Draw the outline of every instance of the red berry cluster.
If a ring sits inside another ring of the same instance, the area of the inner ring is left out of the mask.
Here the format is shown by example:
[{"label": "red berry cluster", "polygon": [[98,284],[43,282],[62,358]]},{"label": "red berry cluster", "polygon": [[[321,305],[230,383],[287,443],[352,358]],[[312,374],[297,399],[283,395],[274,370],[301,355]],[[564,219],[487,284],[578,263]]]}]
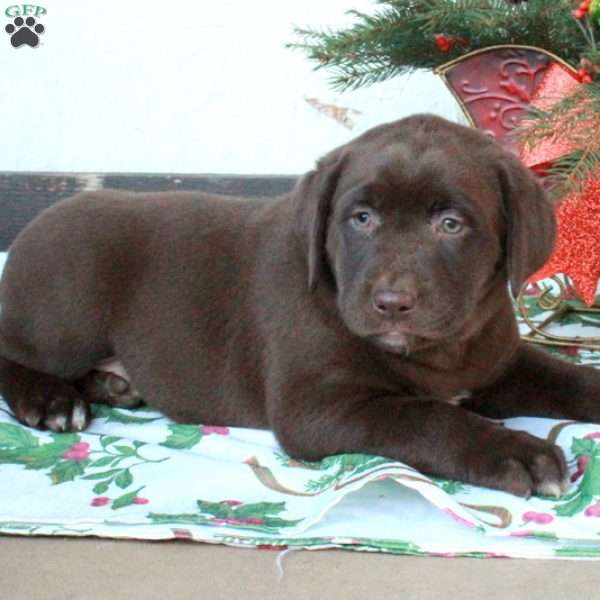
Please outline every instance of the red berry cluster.
[{"label": "red berry cluster", "polygon": [[578,78],[581,83],[590,83],[594,80],[593,79],[589,72],[585,69],[582,68],[578,69],[577,74]]},{"label": "red berry cluster", "polygon": [[592,0],[582,0],[582,1],[576,10],[574,10],[572,14],[576,19],[581,20],[587,16],[589,12]]},{"label": "red berry cluster", "polygon": [[438,49],[443,52],[448,52],[452,49],[453,45],[452,39],[442,34],[435,35],[435,42]]},{"label": "red berry cluster", "polygon": [[453,37],[447,36],[443,34],[437,34],[435,37],[435,43],[438,49],[442,52],[446,53],[453,49],[454,45],[458,43],[459,44],[464,47],[466,47],[469,45],[469,41],[463,37]]}]

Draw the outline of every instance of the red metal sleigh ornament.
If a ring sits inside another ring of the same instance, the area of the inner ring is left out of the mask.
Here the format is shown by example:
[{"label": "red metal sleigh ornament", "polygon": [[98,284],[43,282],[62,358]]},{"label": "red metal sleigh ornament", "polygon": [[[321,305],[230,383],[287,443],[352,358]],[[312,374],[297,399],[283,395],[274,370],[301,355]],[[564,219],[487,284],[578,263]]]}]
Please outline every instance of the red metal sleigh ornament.
[{"label": "red metal sleigh ornament", "polygon": [[[560,140],[550,140],[529,151],[520,147],[516,132],[531,106],[544,109],[574,91],[581,83],[580,73],[556,56],[542,49],[528,46],[495,46],[473,52],[440,66],[436,70],[457,100],[470,123],[495,139],[508,150],[520,156],[524,163],[541,177],[553,161],[572,150]],[[553,313],[538,325],[529,318],[524,299],[525,285],[517,300],[520,313],[531,330],[523,337],[528,341],[545,344],[577,346],[600,349],[600,337],[570,337],[554,335],[544,330],[546,326],[570,312],[585,313],[600,313],[600,308],[592,306],[600,273],[600,178],[588,182],[584,191],[560,202],[556,209],[559,226],[559,234],[554,253],[546,265],[531,278],[530,282],[552,277],[559,291],[556,296],[549,287],[542,288],[537,300],[540,309]],[[582,298],[588,307],[576,308],[570,301],[577,297]],[[556,272],[567,275],[566,282],[556,276]]]},{"label": "red metal sleigh ornament", "polygon": [[[549,75],[555,76],[579,86],[578,73],[560,58],[542,49],[528,46],[494,46],[467,54],[437,68],[435,72],[442,78],[459,103],[471,125],[493,137],[502,145],[516,154],[521,153],[514,131],[544,87]],[[569,90],[561,88],[555,93],[563,95]]]}]

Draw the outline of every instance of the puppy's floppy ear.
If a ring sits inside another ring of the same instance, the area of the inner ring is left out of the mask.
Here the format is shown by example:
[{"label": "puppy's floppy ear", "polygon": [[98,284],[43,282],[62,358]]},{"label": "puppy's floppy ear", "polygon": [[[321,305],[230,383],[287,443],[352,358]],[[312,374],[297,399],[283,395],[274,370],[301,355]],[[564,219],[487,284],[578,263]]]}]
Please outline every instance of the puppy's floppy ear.
[{"label": "puppy's floppy ear", "polygon": [[506,256],[508,275],[513,296],[516,297],[527,278],[543,266],[551,254],[556,236],[556,224],[553,206],[536,178],[516,157],[505,153],[500,162],[499,175],[503,197],[503,207],[506,220]]},{"label": "puppy's floppy ear", "polygon": [[306,254],[308,269],[308,285],[310,292],[314,290],[326,266],[326,243],[328,219],[331,209],[331,204],[343,166],[344,158],[338,153],[326,156],[318,162],[316,168],[303,176],[299,181],[293,191],[296,217],[296,229]]}]

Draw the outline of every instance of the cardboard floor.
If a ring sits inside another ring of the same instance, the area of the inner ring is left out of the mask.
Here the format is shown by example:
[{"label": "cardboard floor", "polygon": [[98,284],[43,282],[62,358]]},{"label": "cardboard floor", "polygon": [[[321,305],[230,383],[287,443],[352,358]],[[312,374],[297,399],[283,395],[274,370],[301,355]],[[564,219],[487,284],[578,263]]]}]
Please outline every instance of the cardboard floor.
[{"label": "cardboard floor", "polygon": [[490,600],[600,598],[600,561],[528,561],[512,559],[455,559],[406,557],[332,550],[322,551],[295,551],[282,556],[283,576],[279,581],[276,563],[278,551],[231,548],[186,542],[148,542],[103,540],[93,538],[77,539],[0,537],[0,597],[13,600],[27,600],[150,599],[264,600],[284,598],[288,600],[374,600],[381,599],[424,600],[431,599]]}]

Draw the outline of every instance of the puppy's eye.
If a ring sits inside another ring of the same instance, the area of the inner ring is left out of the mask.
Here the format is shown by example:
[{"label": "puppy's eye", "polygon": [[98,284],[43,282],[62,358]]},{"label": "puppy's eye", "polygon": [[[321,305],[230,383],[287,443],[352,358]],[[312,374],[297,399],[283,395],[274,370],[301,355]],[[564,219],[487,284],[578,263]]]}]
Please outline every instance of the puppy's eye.
[{"label": "puppy's eye", "polygon": [[457,218],[451,217],[444,217],[440,223],[440,228],[443,233],[453,235],[460,233],[463,229],[463,222]]},{"label": "puppy's eye", "polygon": [[371,221],[371,216],[368,212],[364,211],[359,211],[361,212],[358,212],[353,215],[353,219],[357,225],[364,226],[368,225]]},{"label": "puppy's eye", "polygon": [[357,229],[363,231],[370,231],[374,229],[377,224],[377,220],[371,212],[364,210],[359,210],[352,214],[351,221],[352,225]]}]

